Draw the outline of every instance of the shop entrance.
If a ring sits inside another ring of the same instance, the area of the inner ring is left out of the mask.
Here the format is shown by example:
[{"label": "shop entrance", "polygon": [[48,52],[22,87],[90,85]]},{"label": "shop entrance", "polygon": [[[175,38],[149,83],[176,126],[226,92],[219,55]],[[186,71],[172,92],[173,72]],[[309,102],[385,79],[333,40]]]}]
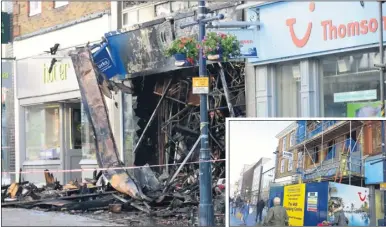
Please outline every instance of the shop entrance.
[{"label": "shop entrance", "polygon": [[[81,116],[81,103],[79,99],[72,100],[67,100],[64,104],[64,138],[65,144],[64,167],[65,170],[72,170],[81,168],[80,164],[79,164],[82,158],[82,140],[81,129],[82,125]],[[76,180],[81,181],[82,172],[66,172],[64,175],[64,183],[67,183],[71,180],[75,181]]]}]

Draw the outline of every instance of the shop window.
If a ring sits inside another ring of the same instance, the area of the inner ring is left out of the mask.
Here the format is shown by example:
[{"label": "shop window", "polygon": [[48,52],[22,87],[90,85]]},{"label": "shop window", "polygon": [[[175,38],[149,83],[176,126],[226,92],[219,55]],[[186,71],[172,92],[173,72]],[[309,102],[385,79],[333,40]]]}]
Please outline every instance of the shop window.
[{"label": "shop window", "polygon": [[41,1],[29,1],[29,16],[33,16],[41,13],[42,8]]},{"label": "shop window", "polygon": [[328,143],[328,152],[326,158],[326,160],[334,159],[335,158],[336,148],[335,141],[331,141],[329,142]]},{"label": "shop window", "polygon": [[60,154],[61,150],[60,143],[61,143],[60,136],[60,118],[59,113],[60,107],[57,103],[52,105],[40,105],[30,106],[25,108],[26,146],[26,160],[55,160],[60,159]]},{"label": "shop window", "polygon": [[380,115],[380,92],[379,71],[374,68],[374,63],[379,62],[379,55],[377,52],[363,53],[364,52],[342,56],[330,56],[321,59],[321,66],[323,74],[323,89],[324,116],[329,117],[375,117]]},{"label": "shop window", "polygon": [[297,157],[297,168],[302,168],[303,166],[303,152],[298,152]]},{"label": "shop window", "polygon": [[54,8],[57,8],[62,7],[68,5],[69,2],[67,1],[54,1]]},{"label": "shop window", "polygon": [[294,64],[289,64],[278,66],[276,72],[277,72],[276,77],[276,82],[277,84],[276,89],[277,93],[278,113],[278,117],[298,117],[300,114],[300,63]]},{"label": "shop window", "polygon": [[285,137],[287,136],[283,137],[282,142],[282,148],[283,152],[285,150],[287,150],[287,137]]},{"label": "shop window", "polygon": [[293,159],[288,159],[288,167],[287,168],[288,172],[291,172],[293,169]]},{"label": "shop window", "polygon": [[294,146],[295,144],[295,132],[292,132],[290,135],[290,147]]},{"label": "shop window", "polygon": [[178,12],[187,8],[188,8],[189,4],[189,2],[185,1],[174,1],[170,4],[172,4],[171,7],[171,11],[174,12]]},{"label": "shop window", "polygon": [[280,173],[284,173],[285,169],[285,159],[282,159],[280,165]]},{"label": "shop window", "polygon": [[[83,159],[96,160],[96,148],[94,136],[94,132],[93,132],[91,123],[89,123],[87,115],[84,109],[84,107],[82,103],[81,106],[81,111],[75,110],[74,118],[78,118],[75,116],[80,116],[80,119],[74,119],[73,130],[74,128],[75,134],[74,138],[75,136],[74,144],[75,144],[79,143],[79,139],[81,141],[82,157]],[[78,139],[75,135],[79,135]],[[79,149],[78,145],[75,149]]]}]

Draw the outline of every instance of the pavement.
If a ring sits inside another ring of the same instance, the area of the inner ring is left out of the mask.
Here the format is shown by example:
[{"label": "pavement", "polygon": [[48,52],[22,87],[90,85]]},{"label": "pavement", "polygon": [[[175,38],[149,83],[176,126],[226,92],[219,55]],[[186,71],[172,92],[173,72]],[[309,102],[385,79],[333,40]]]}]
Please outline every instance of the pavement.
[{"label": "pavement", "polygon": [[[259,226],[258,225],[255,221],[256,216],[256,212],[255,210],[250,214],[249,215],[247,219],[246,224],[246,225],[239,219],[235,216],[231,214],[230,215],[230,226]],[[265,217],[267,213],[267,212],[264,208],[263,215],[263,221]]]},{"label": "pavement", "polygon": [[105,222],[76,215],[69,214],[61,212],[47,212],[35,210],[23,209],[18,209],[2,208],[1,214],[2,212],[1,218],[2,226],[118,226],[109,222]]}]

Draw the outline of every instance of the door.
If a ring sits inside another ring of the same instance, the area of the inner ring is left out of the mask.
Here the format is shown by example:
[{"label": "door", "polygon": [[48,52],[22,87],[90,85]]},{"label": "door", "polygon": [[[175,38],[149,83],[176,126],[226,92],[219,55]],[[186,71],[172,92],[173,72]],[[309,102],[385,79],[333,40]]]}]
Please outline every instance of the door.
[{"label": "door", "polygon": [[[80,103],[68,103],[64,105],[65,119],[65,130],[66,134],[65,138],[66,150],[64,158],[64,162],[65,170],[81,169],[80,162],[82,159],[82,149],[81,126],[81,107]],[[72,180],[74,181],[77,180],[80,182],[82,181],[82,172],[76,171],[78,172],[65,172],[65,184]]]}]

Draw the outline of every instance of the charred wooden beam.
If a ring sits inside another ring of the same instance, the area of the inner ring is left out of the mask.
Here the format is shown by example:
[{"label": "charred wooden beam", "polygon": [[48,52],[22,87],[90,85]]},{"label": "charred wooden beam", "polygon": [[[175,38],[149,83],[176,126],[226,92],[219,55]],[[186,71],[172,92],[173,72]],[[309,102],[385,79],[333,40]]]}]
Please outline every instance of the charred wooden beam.
[{"label": "charred wooden beam", "polygon": [[[82,97],[82,101],[85,107],[85,111],[92,127],[93,132],[95,136],[95,142],[97,154],[97,159],[99,167],[123,167],[120,160],[116,144],[112,132],[105,100],[98,84],[98,79],[99,73],[95,70],[95,66],[92,60],[91,51],[87,48],[80,48],[70,54],[78,82]],[[103,171],[104,176],[108,179],[112,187],[120,192],[128,195],[136,199],[145,199],[150,200],[150,198],[146,197],[126,170],[122,169],[112,169]]]}]

